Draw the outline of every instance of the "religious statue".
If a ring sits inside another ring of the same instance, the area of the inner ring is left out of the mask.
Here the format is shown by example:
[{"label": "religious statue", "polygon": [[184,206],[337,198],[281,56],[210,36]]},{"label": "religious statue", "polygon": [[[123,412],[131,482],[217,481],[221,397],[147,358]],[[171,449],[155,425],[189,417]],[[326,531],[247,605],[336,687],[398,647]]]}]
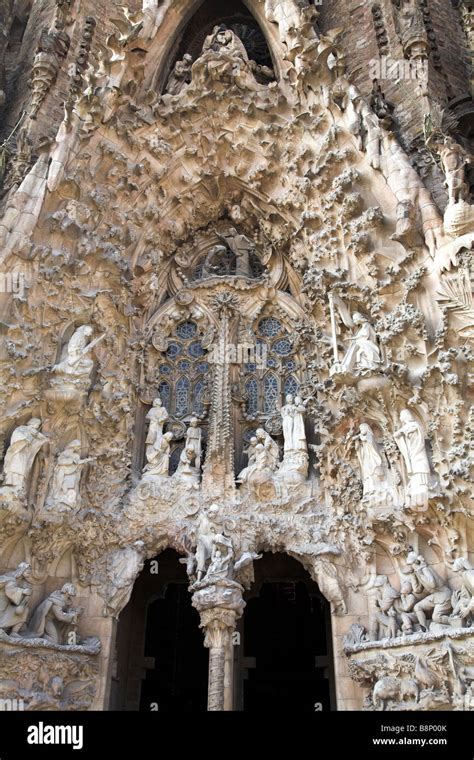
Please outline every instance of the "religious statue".
[{"label": "religious statue", "polygon": [[248,90],[256,90],[264,86],[257,83],[244,45],[234,32],[223,25],[214,27],[212,32],[205,40],[200,57],[196,60],[192,67],[192,82],[207,86],[217,81],[230,85],[235,84],[239,89]]},{"label": "religious statue", "polygon": [[134,582],[139,573],[143,568],[146,555],[146,548],[144,542],[139,540],[134,542],[133,546],[126,546],[113,553],[107,560],[107,571],[106,602],[105,609],[107,614],[111,614],[117,619],[120,613],[126,606],[130,598],[133,588]]},{"label": "religious statue", "polygon": [[193,417],[190,421],[186,436],[185,449],[192,449],[194,453],[194,465],[198,472],[200,471],[202,454],[202,431],[199,425],[199,420]]},{"label": "religious statue", "polygon": [[230,263],[225,261],[225,256],[228,250],[226,246],[217,244],[210,248],[207,254],[203,265],[202,274],[203,278],[213,276],[230,274]]},{"label": "religious statue", "polygon": [[273,449],[273,439],[271,445],[267,438],[265,443],[257,438],[257,443],[255,447],[255,459],[253,464],[247,468],[247,473],[244,481],[247,485],[250,492],[257,501],[266,501],[276,496],[276,492],[274,480],[275,472],[274,467],[275,463]]},{"label": "religious statue", "polygon": [[77,329],[69,340],[66,351],[66,357],[52,368],[52,372],[58,377],[53,378],[52,384],[56,386],[59,385],[67,389],[74,389],[78,387],[82,390],[88,390],[90,379],[94,364],[92,359],[88,355],[97,344],[104,339],[105,333],[89,343],[89,339],[93,333],[93,328],[89,325],[83,325]]},{"label": "religious statue", "polygon": [[169,477],[169,463],[171,451],[171,442],[173,439],[173,432],[168,432],[158,439],[158,445],[148,446],[146,452],[147,463],[143,471],[146,478],[155,477]]},{"label": "religious statue", "polygon": [[154,451],[159,450],[161,440],[163,436],[163,425],[169,418],[168,412],[163,405],[161,398],[158,396],[153,402],[151,409],[147,413],[146,418],[149,422],[149,426],[146,441],[147,446],[146,451],[146,455],[149,462],[153,459]]},{"label": "religious statue", "polygon": [[427,453],[424,433],[421,425],[409,410],[402,410],[400,416],[401,428],[393,433],[397,445],[402,454],[405,464],[408,477],[408,482],[406,493],[408,503],[412,505],[424,505],[428,497],[430,466]]},{"label": "religious statue", "polygon": [[277,24],[282,42],[286,45],[288,53],[288,59],[293,61],[298,54],[317,43],[317,38],[314,28],[314,22],[318,15],[314,6],[307,3],[303,4],[294,0],[264,0],[264,10],[267,20]]},{"label": "religious statue", "polygon": [[243,452],[248,458],[248,462],[246,467],[241,470],[237,477],[237,482],[244,484],[247,481],[249,473],[251,472],[256,460],[256,449],[258,442],[257,436],[253,436],[250,440],[249,445]]},{"label": "religious statue", "polygon": [[277,471],[279,460],[279,446],[273,439],[269,433],[262,428],[258,428],[256,434],[257,442],[263,444],[264,448],[268,454],[268,465],[272,471]]},{"label": "religious statue", "polygon": [[169,0],[142,0],[143,23],[142,36],[146,39],[153,39],[155,36],[164,18],[166,12],[169,6]]},{"label": "religious statue", "polygon": [[397,204],[396,215],[396,230],[390,237],[393,241],[409,243],[416,229],[416,209],[412,200],[408,199],[401,199]]},{"label": "religious statue", "polygon": [[79,508],[81,504],[80,483],[82,471],[84,465],[95,461],[93,457],[81,459],[81,444],[80,440],[72,440],[59,455],[57,459],[53,475],[52,484],[48,498],[47,505],[68,509]]},{"label": "religious statue", "polygon": [[196,533],[197,545],[195,557],[197,569],[197,581],[200,582],[203,578],[208,568],[212,556],[213,548],[213,540],[218,531],[215,520],[218,514],[218,508],[216,504],[212,504],[208,508],[204,508],[199,514],[197,521]]},{"label": "religious statue", "polygon": [[432,623],[449,624],[449,615],[452,611],[451,598],[452,592],[446,584],[432,568],[428,566],[423,556],[411,551],[406,559],[409,570],[409,577],[415,594],[422,597],[414,606],[414,612],[423,631],[427,631],[429,627],[427,617],[430,616]]},{"label": "religious statue", "polygon": [[4,486],[14,489],[16,491],[26,490],[28,479],[34,463],[35,457],[43,446],[48,442],[48,438],[40,432],[41,420],[32,417],[26,425],[22,425],[15,429],[11,437],[9,447],[5,455],[4,464]]},{"label": "religious statue", "polygon": [[211,585],[219,581],[229,579],[232,573],[232,561],[234,556],[234,552],[231,539],[221,533],[216,533],[212,540],[212,549],[211,560],[205,576],[201,581]]},{"label": "religious statue", "polygon": [[363,486],[363,501],[366,501],[378,494],[387,490],[388,486],[386,478],[386,471],[384,465],[384,461],[372,429],[367,423],[362,423],[359,427],[359,433],[351,439],[354,441],[361,471]]},{"label": "religious statue", "polygon": [[401,621],[401,631],[406,634],[410,634],[414,631],[414,626],[418,623],[418,619],[414,609],[417,599],[416,595],[413,592],[413,587],[411,581],[407,580],[402,581],[400,593],[400,605],[399,610]]},{"label": "religious statue", "polygon": [[229,246],[230,250],[235,254],[236,259],[235,272],[235,276],[251,277],[250,253],[254,251],[254,247],[252,243],[245,235],[241,234],[232,226],[226,233],[220,236],[225,243]]},{"label": "religious statue", "polygon": [[25,562],[21,562],[16,569],[0,576],[0,629],[11,636],[18,636],[20,630],[27,620],[28,616],[30,599],[32,592],[32,587],[30,581],[30,565]]},{"label": "religious statue", "polygon": [[191,81],[191,72],[193,61],[192,56],[186,53],[183,57],[183,59],[176,62],[167,82],[166,89],[166,93],[173,96],[178,96]]},{"label": "religious statue", "polygon": [[189,487],[197,487],[199,483],[199,478],[200,470],[195,466],[196,460],[196,455],[193,446],[188,446],[187,443],[181,452],[177,469],[173,477]]},{"label": "religious statue", "polygon": [[374,329],[365,316],[357,312],[353,316],[353,322],[356,326],[360,326],[355,335],[350,339],[351,345],[342,361],[342,371],[349,373],[364,373],[378,369],[382,362],[379,348],[377,344],[377,337]]},{"label": "religious statue", "polygon": [[462,584],[460,589],[454,592],[452,600],[453,606],[452,619],[460,618],[464,625],[472,625],[474,618],[474,569],[468,559],[464,557],[459,557],[453,563],[452,568],[455,573],[460,573],[462,578]]},{"label": "religious statue", "polygon": [[304,420],[304,415],[306,407],[299,395],[294,398],[292,394],[287,394],[286,399],[286,404],[281,407],[281,411],[284,441],[284,452],[291,451],[307,451],[307,445]]},{"label": "religious statue", "polygon": [[78,619],[83,611],[82,607],[73,608],[72,604],[77,591],[72,583],[65,583],[61,589],[53,592],[42,602],[36,608],[29,622],[27,630],[27,636],[33,638],[42,638],[55,644],[66,645],[75,642]]},{"label": "religious statue", "polygon": [[396,606],[399,602],[400,594],[391,584],[387,576],[380,576],[381,585],[377,596],[374,601],[374,608],[369,619],[370,638],[373,640],[379,640],[387,637],[392,638],[396,635]]},{"label": "religious statue", "polygon": [[469,197],[469,187],[466,181],[466,167],[470,162],[467,154],[463,147],[459,144],[450,136],[445,136],[443,143],[438,143],[436,149],[440,157],[445,178],[449,204],[454,204],[460,201],[468,201]]}]

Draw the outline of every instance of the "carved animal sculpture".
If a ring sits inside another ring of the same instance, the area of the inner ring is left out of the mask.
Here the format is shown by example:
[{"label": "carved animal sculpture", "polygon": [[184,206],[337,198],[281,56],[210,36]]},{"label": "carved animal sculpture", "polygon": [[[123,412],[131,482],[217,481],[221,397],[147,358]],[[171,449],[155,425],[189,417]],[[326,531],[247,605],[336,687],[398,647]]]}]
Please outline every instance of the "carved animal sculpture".
[{"label": "carved animal sculpture", "polygon": [[417,683],[414,679],[403,680],[399,678],[390,676],[386,676],[378,680],[374,686],[373,695],[373,702],[375,710],[386,710],[388,703],[392,701],[395,702],[406,701],[407,697],[413,697],[415,702],[418,702],[419,696],[419,688]]}]

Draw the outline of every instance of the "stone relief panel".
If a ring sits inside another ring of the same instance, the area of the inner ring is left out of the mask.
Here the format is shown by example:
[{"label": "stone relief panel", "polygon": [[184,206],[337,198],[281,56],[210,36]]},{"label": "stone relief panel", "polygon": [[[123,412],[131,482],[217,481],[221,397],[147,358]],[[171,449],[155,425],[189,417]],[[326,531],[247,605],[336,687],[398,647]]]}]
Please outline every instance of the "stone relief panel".
[{"label": "stone relief panel", "polygon": [[[472,326],[470,200],[466,188],[466,156],[427,123],[426,136],[446,175],[449,202],[444,219],[396,137],[393,110],[378,89],[368,99],[346,78],[339,29],[319,35],[316,8],[287,1],[262,4],[276,62],[272,73],[253,60],[235,30],[216,26],[196,56],[175,62],[162,95],[156,91],[156,51],[162,46],[168,2],[145,2],[137,16],[127,12],[71,87],[65,117],[55,139],[4,197],[0,225],[2,266],[29,274],[25,296],[2,294],[1,399],[0,435],[2,439],[0,643],[14,691],[30,704],[86,709],[92,704],[97,678],[98,642],[76,639],[78,619],[97,624],[97,616],[74,605],[74,596],[100,596],[104,618],[112,624],[126,605],[144,561],[170,546],[183,555],[210,656],[209,710],[223,710],[223,679],[227,641],[244,609],[243,592],[252,582],[252,567],[262,551],[284,551],[302,562],[331,604],[335,631],[347,633],[344,655],[348,671],[368,694],[366,709],[471,709],[472,549],[472,484],[469,460],[474,417],[469,405]],[[409,6],[399,12],[400,35],[410,54],[417,56]],[[36,578],[57,580],[57,587],[31,604],[30,560]],[[38,661],[46,662],[48,676],[30,677]],[[353,598],[367,594],[367,608],[359,614]],[[67,584],[57,571],[60,563],[68,564]],[[41,109],[44,86],[37,86],[36,108]],[[381,547],[390,561],[380,568]]]}]

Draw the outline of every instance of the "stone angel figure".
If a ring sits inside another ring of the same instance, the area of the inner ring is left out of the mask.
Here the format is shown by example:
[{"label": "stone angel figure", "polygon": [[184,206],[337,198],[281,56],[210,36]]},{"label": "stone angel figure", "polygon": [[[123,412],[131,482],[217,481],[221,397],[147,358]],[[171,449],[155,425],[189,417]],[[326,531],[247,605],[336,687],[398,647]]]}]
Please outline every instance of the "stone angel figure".
[{"label": "stone angel figure", "polygon": [[77,328],[67,344],[66,357],[57,364],[53,366],[52,371],[56,377],[52,380],[54,385],[67,389],[71,387],[75,389],[78,388],[84,390],[88,389],[94,364],[90,356],[91,351],[105,338],[105,333],[94,340],[88,342],[93,333],[93,328],[89,325],[83,325]]}]

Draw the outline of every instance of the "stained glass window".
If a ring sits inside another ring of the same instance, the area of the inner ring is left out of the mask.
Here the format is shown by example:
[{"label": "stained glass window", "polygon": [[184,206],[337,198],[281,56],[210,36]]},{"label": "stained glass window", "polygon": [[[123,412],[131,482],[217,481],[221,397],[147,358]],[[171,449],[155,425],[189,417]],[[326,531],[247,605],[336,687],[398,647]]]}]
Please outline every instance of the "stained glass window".
[{"label": "stained glass window", "polygon": [[176,391],[175,410],[176,416],[180,417],[186,415],[189,409],[189,391],[190,385],[188,377],[180,377],[176,384]]},{"label": "stained glass window", "polygon": [[203,356],[205,352],[200,342],[196,340],[196,342],[191,343],[188,349],[188,354],[193,358],[199,358]]},{"label": "stained glass window", "polygon": [[206,385],[205,381],[209,379],[210,364],[205,360],[207,351],[203,348],[199,338],[199,329],[197,323],[188,319],[177,325],[167,347],[165,354],[167,362],[159,364],[158,369],[159,375],[164,378],[159,385],[159,392],[164,405],[171,417],[183,418],[193,414],[201,415],[204,411],[203,400]]},{"label": "stained glass window", "polygon": [[294,377],[290,375],[286,379],[284,385],[284,391],[285,397],[287,394],[291,394],[294,396],[298,394],[299,390],[299,384]]},{"label": "stained glass window", "polygon": [[170,456],[169,471],[171,475],[176,471],[179,464],[180,456],[183,450],[184,446],[182,445],[177,445],[172,451]]},{"label": "stained glass window", "polygon": [[168,382],[162,381],[158,387],[158,392],[165,408],[169,409],[170,404],[171,390],[170,386]]},{"label": "stained glass window", "polygon": [[168,348],[166,353],[167,355],[170,359],[174,358],[180,354],[182,350],[181,345],[175,342],[172,342],[168,344]]},{"label": "stained glass window", "polygon": [[247,412],[252,415],[258,413],[258,404],[259,400],[258,395],[258,385],[256,379],[252,377],[245,385],[245,389],[248,397],[247,402]]},{"label": "stained glass window", "polygon": [[193,322],[188,321],[182,323],[177,327],[176,332],[176,336],[184,340],[187,340],[194,337],[197,333],[197,325]]},{"label": "stained glass window", "polygon": [[276,376],[272,374],[267,374],[264,381],[264,396],[263,411],[268,414],[276,411],[279,394],[278,389],[278,380]]},{"label": "stained glass window", "polygon": [[272,347],[275,352],[281,356],[287,356],[292,352],[293,348],[291,343],[289,339],[283,338],[285,339],[280,339],[274,342]]},{"label": "stained glass window", "polygon": [[273,317],[266,317],[261,319],[258,326],[258,332],[263,336],[271,338],[279,335],[282,330],[282,326],[281,322],[277,319]]},{"label": "stained glass window", "polygon": [[203,399],[206,386],[204,381],[200,380],[194,385],[193,400],[193,412],[198,415],[202,414],[204,410]]},{"label": "stained glass window", "polygon": [[291,337],[280,320],[271,316],[267,316],[260,319],[256,326],[255,343],[262,361],[256,362],[250,362],[243,365],[244,381],[247,396],[246,407],[247,414],[253,415],[271,416],[278,412],[287,393],[298,394],[299,384],[294,374],[298,367],[296,359],[292,356],[294,349]]}]

